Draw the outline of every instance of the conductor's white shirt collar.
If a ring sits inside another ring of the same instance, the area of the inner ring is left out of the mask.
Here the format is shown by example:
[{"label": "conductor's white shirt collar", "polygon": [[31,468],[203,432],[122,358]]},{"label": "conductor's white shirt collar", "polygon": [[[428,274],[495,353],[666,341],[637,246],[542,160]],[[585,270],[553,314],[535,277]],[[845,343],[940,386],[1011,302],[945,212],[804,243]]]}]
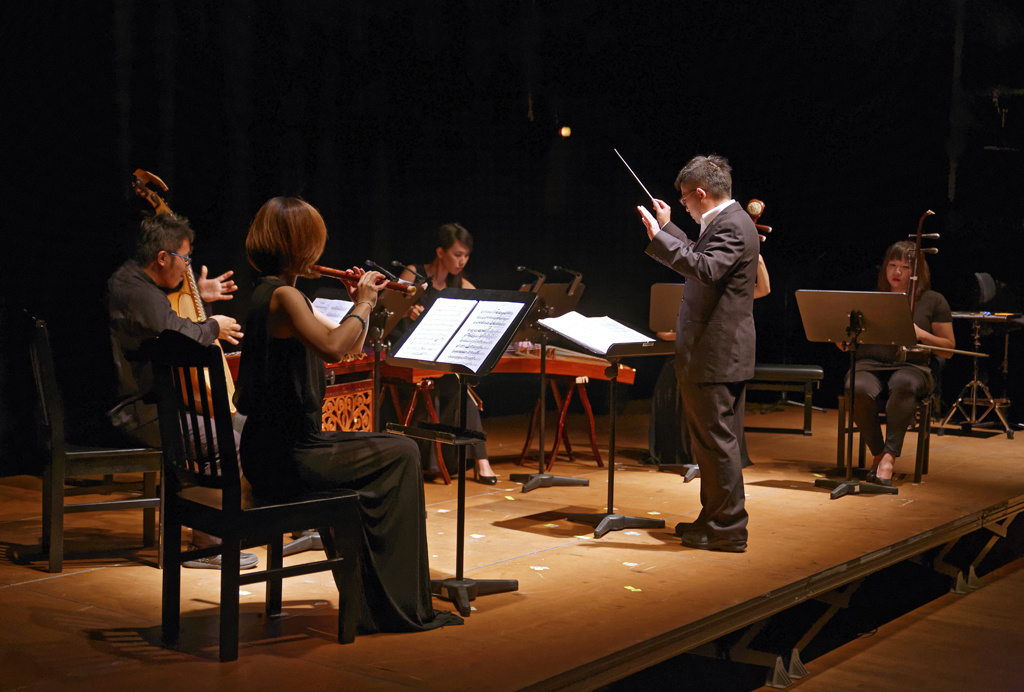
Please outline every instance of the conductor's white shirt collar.
[{"label": "conductor's white shirt collar", "polygon": [[719,213],[736,200],[730,199],[704,213],[701,218],[701,228],[700,233],[702,236],[706,229]]}]

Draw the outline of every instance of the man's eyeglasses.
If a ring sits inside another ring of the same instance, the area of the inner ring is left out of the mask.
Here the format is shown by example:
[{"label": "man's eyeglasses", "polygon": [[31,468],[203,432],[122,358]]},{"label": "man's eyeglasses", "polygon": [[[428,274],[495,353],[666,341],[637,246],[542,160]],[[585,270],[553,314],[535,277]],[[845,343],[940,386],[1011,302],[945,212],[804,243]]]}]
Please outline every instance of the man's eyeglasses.
[{"label": "man's eyeglasses", "polygon": [[169,252],[170,255],[181,258],[185,262],[186,266],[190,266],[192,261],[191,257],[183,255],[173,252]]},{"label": "man's eyeglasses", "polygon": [[680,202],[685,204],[686,198],[701,188],[698,187],[691,190],[685,194],[680,197]]}]

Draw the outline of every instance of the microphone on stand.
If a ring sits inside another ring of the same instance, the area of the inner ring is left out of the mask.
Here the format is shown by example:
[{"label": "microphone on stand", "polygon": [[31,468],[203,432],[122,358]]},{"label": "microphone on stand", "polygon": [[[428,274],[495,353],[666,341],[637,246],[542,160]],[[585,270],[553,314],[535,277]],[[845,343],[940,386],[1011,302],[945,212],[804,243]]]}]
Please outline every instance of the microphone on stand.
[{"label": "microphone on stand", "polygon": [[567,272],[575,277],[568,288],[566,293],[570,296],[574,295],[582,280],[582,273],[560,266],[554,266],[552,270]]},{"label": "microphone on stand", "polygon": [[532,274],[537,277],[532,287],[531,292],[537,293],[546,280],[546,275],[521,265],[515,270],[522,272],[526,272]]},{"label": "microphone on stand", "polygon": [[397,277],[391,272],[375,262],[371,260],[367,259],[365,262],[365,266],[375,270],[383,274],[391,281],[398,281]]},{"label": "microphone on stand", "polygon": [[429,283],[428,277],[424,276],[408,266],[397,260],[393,260],[390,264],[394,267],[409,271],[414,275],[419,283]]}]

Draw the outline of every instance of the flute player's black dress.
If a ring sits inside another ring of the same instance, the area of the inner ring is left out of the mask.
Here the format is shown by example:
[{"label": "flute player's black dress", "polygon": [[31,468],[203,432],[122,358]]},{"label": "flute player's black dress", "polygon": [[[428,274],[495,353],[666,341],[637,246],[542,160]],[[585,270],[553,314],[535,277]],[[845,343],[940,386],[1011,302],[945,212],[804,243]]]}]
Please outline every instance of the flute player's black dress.
[{"label": "flute player's black dress", "polygon": [[359,492],[363,526],[363,552],[359,559],[362,582],[359,627],[362,633],[424,630],[463,622],[457,614],[433,610],[430,589],[423,489],[418,450],[413,441],[396,435],[353,432],[326,432],[321,430],[321,408],[326,388],[324,363],[297,338],[271,338],[267,326],[272,292],[285,285],[280,279],[263,277],[255,289],[246,324],[238,381],[239,407],[248,417],[241,436],[240,453],[243,470],[259,502],[290,500],[308,493],[343,488]]}]

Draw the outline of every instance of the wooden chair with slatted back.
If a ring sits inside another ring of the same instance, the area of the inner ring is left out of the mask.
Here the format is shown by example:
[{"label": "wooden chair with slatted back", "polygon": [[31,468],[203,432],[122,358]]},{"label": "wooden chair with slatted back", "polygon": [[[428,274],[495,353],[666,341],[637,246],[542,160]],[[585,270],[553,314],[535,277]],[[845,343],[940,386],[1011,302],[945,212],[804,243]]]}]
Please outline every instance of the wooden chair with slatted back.
[{"label": "wooden chair with slatted back", "polygon": [[[239,464],[229,410],[222,355],[215,346],[206,347],[178,332],[166,331],[146,347],[154,367],[164,459],[165,505],[163,520],[163,560],[162,639],[167,646],[177,645],[181,622],[181,563],[190,560],[220,554],[220,661],[237,660],[239,631],[239,588],[252,583],[266,582],[266,611],[269,619],[280,615],[282,606],[282,578],[332,570],[340,591],[338,637],[341,643],[354,641],[359,583],[358,557],[363,529],[356,491],[339,490],[275,504],[244,505]],[[303,564],[283,566],[283,535],[317,529],[328,555],[340,556]],[[181,531],[183,525],[221,538],[221,546],[182,551]],[[268,546],[268,568],[240,573],[239,554],[242,547]],[[213,416],[200,416],[196,411],[213,411]],[[192,385],[209,381],[210,387]]]},{"label": "wooden chair with slatted back", "polygon": [[[28,345],[27,359],[34,378],[38,449],[43,488],[42,508],[43,512],[42,545],[50,572],[62,572],[64,559],[66,514],[133,509],[143,509],[143,543],[146,547],[157,545],[157,511],[161,503],[158,490],[158,479],[161,466],[160,449],[141,447],[84,446],[66,441],[63,403],[57,383],[52,350],[46,323],[22,311],[17,328],[24,330],[22,342]],[[119,499],[67,502],[68,497],[119,494]],[[123,474],[132,474],[132,479],[118,479]]]}]

